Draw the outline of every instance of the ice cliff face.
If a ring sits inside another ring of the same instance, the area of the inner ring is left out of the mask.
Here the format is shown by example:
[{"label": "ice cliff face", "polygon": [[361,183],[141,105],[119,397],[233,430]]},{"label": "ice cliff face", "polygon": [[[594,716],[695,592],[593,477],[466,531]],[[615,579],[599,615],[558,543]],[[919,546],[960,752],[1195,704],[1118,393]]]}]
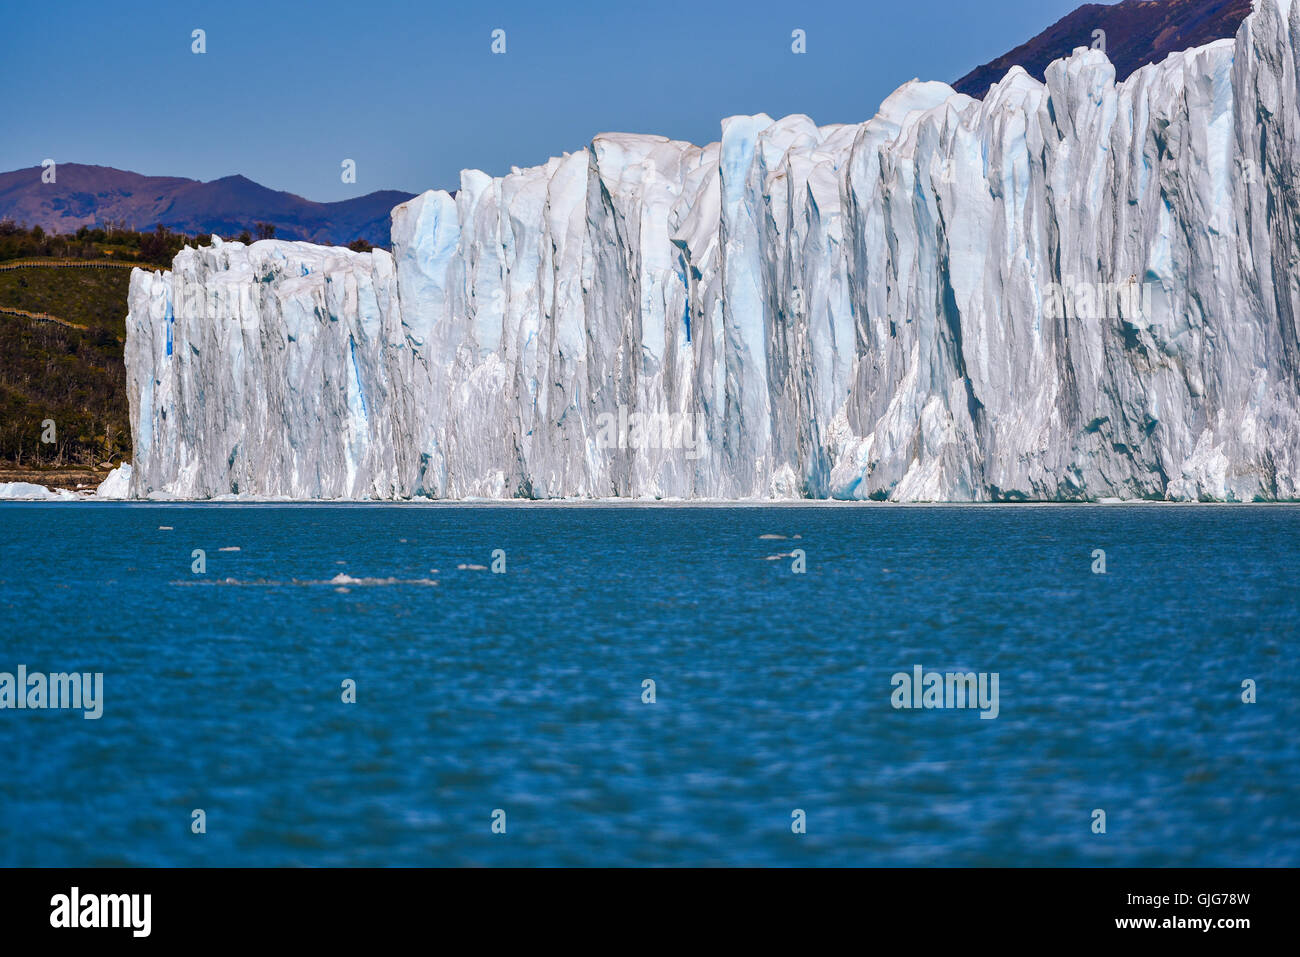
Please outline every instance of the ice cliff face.
[{"label": "ice cliff face", "polygon": [[938,500],[1145,498],[1250,500],[1300,497],[1300,90],[1300,3],[1261,0],[1236,37],[1170,57],[1117,85],[1104,54],[1081,50],[1049,67],[1044,85],[1015,69],[980,102],[933,82],[906,84],[864,125],[817,127],[805,116],[728,118],[720,142],[702,147],[651,136],[601,135],[587,149],[496,179],[468,170],[455,197],[431,191],[393,210],[392,256],[272,241],[183,250],[168,273],[132,275],[126,356],[135,448],[132,494],[201,497],[237,492],[261,496],[377,498],[499,496],[821,497]]}]

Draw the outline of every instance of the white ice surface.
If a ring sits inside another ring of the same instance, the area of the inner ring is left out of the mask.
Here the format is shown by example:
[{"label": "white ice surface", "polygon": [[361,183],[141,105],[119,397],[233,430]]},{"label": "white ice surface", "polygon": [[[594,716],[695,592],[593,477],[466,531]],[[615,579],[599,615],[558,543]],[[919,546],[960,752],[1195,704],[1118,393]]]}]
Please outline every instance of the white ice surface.
[{"label": "white ice surface", "polygon": [[[126,354],[135,452],[132,495],[166,497],[410,498],[537,497],[736,499],[800,496],[905,500],[1295,498],[1300,495],[1300,135],[1295,4],[1261,0],[1235,36],[1143,68],[1119,85],[1104,54],[1084,48],[1050,66],[1042,84],[1017,67],[980,102],[938,83],[909,82],[863,124],[817,127],[807,116],[727,118],[720,142],[701,147],[656,136],[601,134],[587,148],[499,178],[466,170],[456,196],[432,190],[393,210],[393,255],[271,241],[183,250],[168,273],[133,273]],[[601,448],[599,428],[619,412],[703,418],[708,448],[696,459],[675,447]],[[1063,317],[1045,306],[1051,284],[1144,287],[1150,308]]]}]

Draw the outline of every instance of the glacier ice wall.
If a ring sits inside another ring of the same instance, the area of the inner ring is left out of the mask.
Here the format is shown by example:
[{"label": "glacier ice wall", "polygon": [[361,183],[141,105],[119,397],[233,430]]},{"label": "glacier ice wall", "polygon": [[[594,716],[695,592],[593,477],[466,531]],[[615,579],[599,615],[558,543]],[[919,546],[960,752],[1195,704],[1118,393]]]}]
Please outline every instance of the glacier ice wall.
[{"label": "glacier ice wall", "polygon": [[602,134],[586,149],[498,178],[467,170],[455,195],[433,190],[393,210],[392,256],[272,241],[183,250],[166,274],[133,273],[126,353],[135,451],[133,495],[192,497],[238,494],[324,498],[486,497],[816,497],[940,500],[1148,498],[1238,500],[1300,498],[1299,90],[1300,3],[1261,0],[1235,36],[1143,68],[1119,86],[1104,54],[1084,49],[1050,66],[1042,85],[1017,68],[978,102],[937,83],[907,83],[865,124],[818,127],[805,116],[728,118],[720,142],[701,147],[653,136]]}]

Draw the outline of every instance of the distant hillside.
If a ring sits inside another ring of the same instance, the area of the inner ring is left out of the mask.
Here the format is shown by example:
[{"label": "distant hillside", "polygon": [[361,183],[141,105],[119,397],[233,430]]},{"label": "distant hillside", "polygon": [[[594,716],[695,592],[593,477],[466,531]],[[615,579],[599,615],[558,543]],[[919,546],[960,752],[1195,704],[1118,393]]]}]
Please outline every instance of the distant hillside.
[{"label": "distant hillside", "polygon": [[152,177],[106,167],[67,163],[58,165],[56,183],[42,183],[40,166],[0,174],[0,220],[10,219],[56,233],[72,233],[82,226],[96,227],[111,224],[147,231],[160,224],[172,230],[192,235],[214,233],[230,239],[247,230],[256,236],[258,223],[273,224],[277,238],[303,240],[332,245],[346,245],[359,238],[387,248],[390,241],[390,210],[414,195],[390,189],[339,202],[317,203],[287,192],[271,190],[241,176],[231,176],[206,183],[178,177]]},{"label": "distant hillside", "polygon": [[1076,47],[1091,47],[1094,29],[1104,30],[1107,56],[1115,66],[1117,81],[1122,80],[1144,65],[1162,60],[1170,54],[1234,35],[1251,8],[1251,0],[1126,0],[1115,5],[1089,4],[1080,7],[1026,43],[967,74],[952,85],[956,90],[981,99],[992,84],[1001,80],[1012,66],[1020,66],[1041,81],[1048,63],[1070,54]]}]

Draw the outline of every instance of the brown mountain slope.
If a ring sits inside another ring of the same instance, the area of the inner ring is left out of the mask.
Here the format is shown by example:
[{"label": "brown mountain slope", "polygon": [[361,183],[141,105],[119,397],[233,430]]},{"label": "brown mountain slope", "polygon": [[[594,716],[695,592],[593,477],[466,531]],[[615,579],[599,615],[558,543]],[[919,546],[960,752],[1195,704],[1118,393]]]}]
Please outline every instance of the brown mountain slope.
[{"label": "brown mountain slope", "polygon": [[132,229],[149,230],[158,224],[189,235],[216,233],[230,239],[245,230],[255,233],[258,222],[276,225],[276,237],[343,246],[359,238],[376,245],[388,246],[391,209],[413,195],[390,189],[342,201],[321,204],[287,192],[271,190],[239,175],[206,182],[174,177],[152,177],[107,167],[68,163],[57,166],[55,183],[43,183],[40,166],[0,174],[0,218],[40,227],[51,233],[72,233],[82,226],[103,226],[110,222]]}]

